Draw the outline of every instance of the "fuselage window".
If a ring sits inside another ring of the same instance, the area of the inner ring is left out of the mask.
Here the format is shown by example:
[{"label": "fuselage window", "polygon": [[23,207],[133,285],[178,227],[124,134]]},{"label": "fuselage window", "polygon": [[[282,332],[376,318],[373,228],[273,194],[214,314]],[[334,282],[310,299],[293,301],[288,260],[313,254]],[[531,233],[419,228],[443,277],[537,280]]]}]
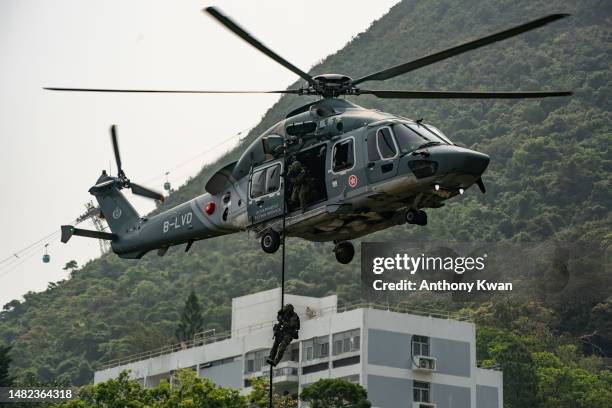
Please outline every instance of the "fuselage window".
[{"label": "fuselage window", "polygon": [[280,163],[255,172],[253,174],[251,184],[251,198],[255,198],[272,193],[278,190],[280,186]]},{"label": "fuselage window", "polygon": [[352,168],[354,164],[354,148],[353,139],[348,139],[348,140],[335,144],[333,150],[333,162],[332,169],[334,172],[338,172]]},{"label": "fuselage window", "polygon": [[266,182],[266,169],[260,170],[253,173],[252,179],[251,190],[251,197],[254,198],[259,197],[265,194]]},{"label": "fuselage window", "polygon": [[391,132],[389,128],[385,127],[386,128],[379,129],[377,133],[377,143],[380,156],[384,159],[390,158],[394,157],[397,153],[396,148]]},{"label": "fuselage window", "polygon": [[279,156],[282,152],[283,141],[283,137],[278,135],[270,135],[262,138],[263,149],[265,154],[265,161],[271,160]]},{"label": "fuselage window", "polygon": [[277,191],[280,185],[280,165],[275,165],[267,169],[267,190],[266,188],[267,193],[271,193]]}]

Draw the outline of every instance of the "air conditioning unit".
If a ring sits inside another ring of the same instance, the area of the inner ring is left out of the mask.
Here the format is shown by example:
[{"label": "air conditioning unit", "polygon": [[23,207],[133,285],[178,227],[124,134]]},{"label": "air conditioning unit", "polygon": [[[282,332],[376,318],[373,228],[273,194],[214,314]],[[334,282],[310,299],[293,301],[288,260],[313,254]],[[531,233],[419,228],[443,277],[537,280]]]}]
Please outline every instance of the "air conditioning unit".
[{"label": "air conditioning unit", "polygon": [[431,372],[436,371],[437,362],[436,358],[427,356],[414,356],[414,362],[416,366],[413,368],[414,370]]},{"label": "air conditioning unit", "polygon": [[427,402],[413,402],[412,408],[436,408],[436,404]]}]

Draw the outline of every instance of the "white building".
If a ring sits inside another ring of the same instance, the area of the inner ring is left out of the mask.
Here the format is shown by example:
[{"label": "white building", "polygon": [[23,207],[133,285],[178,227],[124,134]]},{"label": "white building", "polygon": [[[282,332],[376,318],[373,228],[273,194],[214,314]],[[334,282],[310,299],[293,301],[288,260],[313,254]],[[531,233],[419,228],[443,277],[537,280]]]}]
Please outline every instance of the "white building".
[{"label": "white building", "polygon": [[[503,399],[501,371],[478,368],[476,362],[475,325],[469,322],[453,319],[448,315],[412,310],[390,310],[374,305],[359,305],[338,309],[336,295],[322,298],[287,295],[285,302],[293,304],[301,320],[300,339],[293,342],[274,372],[275,391],[281,394],[285,392],[297,395],[305,386],[322,378],[343,378],[360,384],[367,389],[369,399],[374,407],[387,408],[405,407],[414,408],[501,408]],[[162,378],[170,378],[176,369],[190,368],[221,386],[239,388],[247,392],[252,377],[268,376],[269,372],[265,361],[272,343],[272,324],[280,305],[280,288],[232,299],[231,333],[198,336],[193,341],[109,362],[93,376],[96,383],[115,377],[125,369],[131,370],[131,377],[139,380],[146,386],[157,386]]]}]

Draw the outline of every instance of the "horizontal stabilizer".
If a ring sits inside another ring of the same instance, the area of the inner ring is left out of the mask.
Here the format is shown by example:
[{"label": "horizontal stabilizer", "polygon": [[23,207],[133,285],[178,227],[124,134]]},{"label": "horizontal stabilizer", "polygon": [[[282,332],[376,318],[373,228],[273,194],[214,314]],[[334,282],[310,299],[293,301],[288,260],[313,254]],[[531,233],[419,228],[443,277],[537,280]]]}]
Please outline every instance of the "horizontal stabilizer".
[{"label": "horizontal stabilizer", "polygon": [[67,243],[73,235],[81,236],[86,237],[98,239],[110,240],[112,241],[118,238],[116,234],[99,231],[95,231],[75,228],[74,226],[68,225],[61,225],[61,242]]}]

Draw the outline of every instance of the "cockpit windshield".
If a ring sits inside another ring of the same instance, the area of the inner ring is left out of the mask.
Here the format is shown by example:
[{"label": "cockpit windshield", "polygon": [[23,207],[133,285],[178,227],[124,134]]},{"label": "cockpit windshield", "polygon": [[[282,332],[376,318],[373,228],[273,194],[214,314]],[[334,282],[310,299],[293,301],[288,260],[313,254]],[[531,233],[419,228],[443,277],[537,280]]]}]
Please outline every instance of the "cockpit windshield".
[{"label": "cockpit windshield", "polygon": [[416,125],[418,129],[421,129],[429,134],[431,134],[442,141],[443,143],[448,144],[452,144],[452,142],[437,128],[431,125],[427,124],[419,124],[421,125]]},{"label": "cockpit windshield", "polygon": [[402,154],[411,152],[421,147],[430,145],[441,144],[445,144],[448,142],[439,136],[431,130],[428,130],[425,126],[421,125],[417,126],[412,124],[399,123],[394,125],[393,128]]},{"label": "cockpit windshield", "polygon": [[415,131],[405,124],[395,124],[393,127],[401,153],[408,153],[416,149],[420,146],[429,140],[424,137]]}]

